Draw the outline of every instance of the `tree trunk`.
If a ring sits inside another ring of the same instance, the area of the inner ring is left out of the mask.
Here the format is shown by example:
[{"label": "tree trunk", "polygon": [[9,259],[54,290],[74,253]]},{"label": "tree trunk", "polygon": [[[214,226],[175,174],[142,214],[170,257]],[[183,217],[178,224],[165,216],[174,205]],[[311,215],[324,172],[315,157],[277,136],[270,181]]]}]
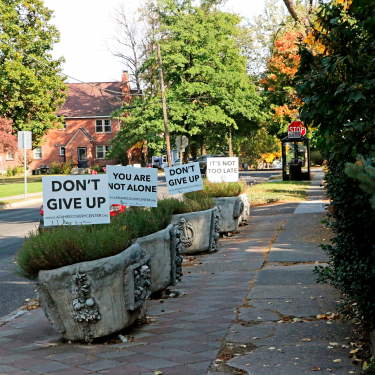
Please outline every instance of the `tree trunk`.
[{"label": "tree trunk", "polygon": [[194,161],[197,159],[197,146],[195,141],[194,141],[191,146],[191,155]]},{"label": "tree trunk", "polygon": [[190,145],[191,137],[189,133],[187,133],[186,136],[188,139],[188,144],[185,149],[183,160],[184,164],[187,164],[189,162],[190,150]]},{"label": "tree trunk", "polygon": [[206,155],[206,141],[204,136],[202,136],[201,139],[201,155]]},{"label": "tree trunk", "polygon": [[305,16],[302,13],[301,17],[299,16],[296,8],[293,2],[293,0],[283,0],[289,12],[293,18],[296,22],[300,22],[304,25],[306,29],[306,33],[309,33],[310,31],[310,22],[309,18]]}]

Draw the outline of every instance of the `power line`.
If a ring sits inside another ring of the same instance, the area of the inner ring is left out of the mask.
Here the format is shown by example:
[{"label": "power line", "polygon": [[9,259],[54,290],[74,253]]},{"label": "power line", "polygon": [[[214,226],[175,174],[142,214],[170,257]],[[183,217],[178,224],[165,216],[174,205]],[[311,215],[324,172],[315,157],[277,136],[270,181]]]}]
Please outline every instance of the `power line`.
[{"label": "power line", "polygon": [[0,41],[5,44],[12,48],[18,52],[39,63],[52,70],[56,73],[70,78],[81,83],[83,83],[94,88],[112,93],[119,94],[122,96],[124,95],[137,96],[143,96],[143,94],[133,94],[129,93],[123,94],[122,92],[116,91],[111,90],[99,87],[83,81],[66,74],[57,71],[53,68],[41,61],[31,56],[20,50],[19,49],[0,38]]}]

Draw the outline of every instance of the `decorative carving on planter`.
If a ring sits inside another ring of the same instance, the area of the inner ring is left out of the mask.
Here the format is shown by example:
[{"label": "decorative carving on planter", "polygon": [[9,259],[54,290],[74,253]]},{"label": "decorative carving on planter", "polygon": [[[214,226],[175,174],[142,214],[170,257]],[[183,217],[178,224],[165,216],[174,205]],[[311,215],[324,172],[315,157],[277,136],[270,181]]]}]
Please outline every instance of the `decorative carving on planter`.
[{"label": "decorative carving on planter", "polygon": [[241,216],[244,210],[244,204],[241,199],[240,201],[236,201],[234,206],[233,213],[233,219],[236,219]]},{"label": "decorative carving on planter", "polygon": [[85,324],[83,329],[85,336],[85,341],[89,343],[92,339],[92,333],[90,327],[88,323],[97,323],[101,318],[95,299],[91,295],[91,288],[90,283],[87,279],[86,274],[80,272],[78,267],[72,277],[74,283],[76,286],[74,289],[74,299],[72,304],[74,311],[71,315],[74,321],[79,322]]},{"label": "decorative carving on planter", "polygon": [[150,262],[148,259],[148,262],[138,267],[133,270],[134,278],[134,302],[137,307],[142,302],[150,295],[151,281],[151,277]]},{"label": "decorative carving on planter", "polygon": [[246,198],[243,198],[244,209],[243,212],[243,216],[242,220],[244,221],[248,221],[250,217],[250,202],[248,197],[244,197]]},{"label": "decorative carving on planter", "polygon": [[187,248],[191,246],[192,246],[194,240],[196,235],[195,231],[192,224],[187,220],[183,217],[181,217],[178,224],[178,227],[180,231],[180,236],[181,242],[183,247]]},{"label": "decorative carving on planter", "polygon": [[175,259],[176,269],[176,281],[181,281],[181,279],[183,275],[182,268],[182,264],[183,258],[182,253],[183,247],[179,228],[179,224],[176,224],[173,229],[175,235],[176,241],[175,239],[176,253]]},{"label": "decorative carving on planter", "polygon": [[212,252],[218,250],[217,244],[220,236],[219,232],[220,228],[219,221],[220,215],[220,211],[221,210],[217,209],[213,212],[213,218],[212,222],[211,229],[212,242],[210,251]]}]

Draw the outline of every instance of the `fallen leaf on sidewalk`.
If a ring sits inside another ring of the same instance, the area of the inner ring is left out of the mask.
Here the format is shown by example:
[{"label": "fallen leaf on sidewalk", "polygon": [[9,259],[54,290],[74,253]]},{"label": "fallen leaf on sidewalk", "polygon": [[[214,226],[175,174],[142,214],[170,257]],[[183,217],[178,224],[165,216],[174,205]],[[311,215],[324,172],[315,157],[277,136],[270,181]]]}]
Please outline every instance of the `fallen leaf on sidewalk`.
[{"label": "fallen leaf on sidewalk", "polygon": [[315,365],[312,369],[312,371],[320,371],[320,368],[316,366]]},{"label": "fallen leaf on sidewalk", "polygon": [[275,350],[277,348],[273,347],[271,347],[267,349],[271,350]]},{"label": "fallen leaf on sidewalk", "polygon": [[312,340],[309,338],[305,338],[303,339],[302,340],[302,341],[309,342]]},{"label": "fallen leaf on sidewalk", "polygon": [[358,352],[358,350],[356,349],[351,351],[350,350],[350,354],[354,354]]},{"label": "fallen leaf on sidewalk", "polygon": [[333,346],[337,346],[340,345],[336,342],[330,342],[329,344]]},{"label": "fallen leaf on sidewalk", "polygon": [[162,375],[162,372],[161,371],[157,371],[153,374],[158,375]]},{"label": "fallen leaf on sidewalk", "polygon": [[332,361],[336,363],[341,362],[341,359],[336,359]]}]

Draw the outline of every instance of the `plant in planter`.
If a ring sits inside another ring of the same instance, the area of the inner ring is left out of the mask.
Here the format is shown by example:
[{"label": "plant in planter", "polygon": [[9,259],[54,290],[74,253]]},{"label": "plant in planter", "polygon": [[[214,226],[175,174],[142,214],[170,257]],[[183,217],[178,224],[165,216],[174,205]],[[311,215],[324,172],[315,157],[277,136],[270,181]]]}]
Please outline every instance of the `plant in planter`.
[{"label": "plant in planter", "polygon": [[216,204],[220,211],[219,220],[219,233],[231,232],[237,229],[242,222],[248,220],[250,215],[250,202],[245,192],[247,188],[246,180],[241,180],[237,182],[228,182],[214,183],[207,181],[203,181],[204,190],[184,194],[184,197],[189,200],[196,200],[197,197],[214,198]]},{"label": "plant in planter", "polygon": [[169,226],[172,216],[171,211],[160,207],[148,209],[129,209],[112,219],[111,223],[106,225],[54,227],[49,231],[32,232],[16,257],[18,274],[22,276],[36,281],[39,293],[41,306],[57,331],[67,339],[89,341],[96,337],[101,337],[120,330],[132,324],[138,316],[141,305],[151,293],[152,278],[151,259],[135,241],[139,237],[157,232]]}]

